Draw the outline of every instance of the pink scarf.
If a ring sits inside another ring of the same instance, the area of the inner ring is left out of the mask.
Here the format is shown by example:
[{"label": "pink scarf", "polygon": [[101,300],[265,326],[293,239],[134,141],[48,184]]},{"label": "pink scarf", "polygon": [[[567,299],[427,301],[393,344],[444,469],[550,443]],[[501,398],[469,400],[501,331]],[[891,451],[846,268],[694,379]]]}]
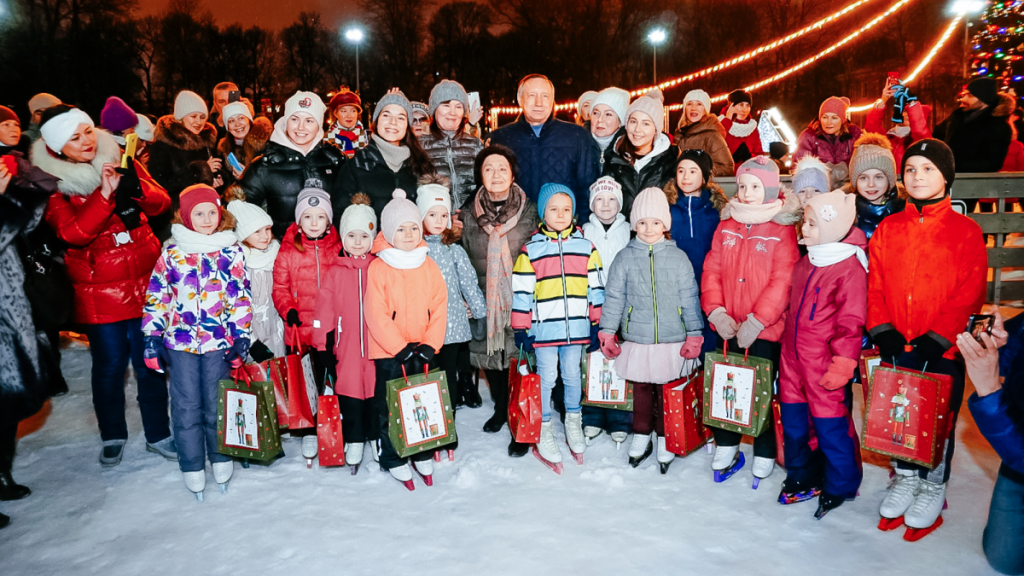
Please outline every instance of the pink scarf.
[{"label": "pink scarf", "polygon": [[518,209],[503,222],[499,223],[500,211],[495,208],[487,195],[487,191],[481,188],[476,195],[474,203],[474,213],[483,230],[488,234],[486,279],[487,329],[487,354],[489,355],[505,349],[505,328],[510,326],[513,294],[511,281],[513,266],[513,262],[507,239],[507,233],[515,228],[527,204],[525,193],[515,185],[509,192],[509,198],[505,206],[518,204]]},{"label": "pink scarf", "polygon": [[755,205],[743,204],[734,198],[729,201],[728,205],[730,209],[730,217],[743,224],[750,225],[762,224],[771,221],[782,209],[784,205],[784,200],[780,197],[774,201],[766,204]]}]

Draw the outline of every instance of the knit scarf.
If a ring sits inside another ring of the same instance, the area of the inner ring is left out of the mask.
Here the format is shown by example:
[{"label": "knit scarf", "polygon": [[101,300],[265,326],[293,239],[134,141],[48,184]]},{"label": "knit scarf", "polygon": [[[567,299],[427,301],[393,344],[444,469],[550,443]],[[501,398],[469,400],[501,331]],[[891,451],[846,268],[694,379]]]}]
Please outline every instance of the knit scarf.
[{"label": "knit scarf", "polygon": [[263,250],[259,250],[251,248],[243,243],[241,245],[245,261],[246,267],[253,270],[273,270],[275,261],[281,246],[279,240],[273,239],[267,249]]},{"label": "knit scarf", "polygon": [[421,246],[409,251],[406,251],[395,248],[387,248],[377,253],[377,256],[394,269],[406,270],[419,268],[425,261],[429,251],[428,246]]},{"label": "knit scarf", "polygon": [[510,326],[513,293],[511,280],[512,276],[513,262],[506,235],[516,227],[527,204],[524,192],[514,184],[509,192],[508,199],[500,209],[495,206],[485,189],[481,188],[476,195],[474,203],[474,212],[481,229],[488,234],[486,278],[487,330],[487,354],[489,355],[505,349],[505,327]]},{"label": "knit scarf", "polygon": [[171,229],[173,242],[179,250],[187,254],[206,254],[218,252],[237,243],[238,239],[234,232],[230,231],[215,232],[208,235],[196,232],[181,224],[173,224]]},{"label": "knit scarf", "polygon": [[856,257],[867,272],[868,268],[868,258],[862,248],[851,244],[839,242],[833,242],[824,244],[809,246],[807,247],[809,260],[815,267],[825,267],[842,261],[852,256]]},{"label": "knit scarf", "polygon": [[734,198],[729,201],[730,217],[743,224],[750,225],[762,224],[769,222],[782,210],[784,203],[781,197],[774,201],[766,204],[751,205],[742,203]]},{"label": "knit scarf", "polygon": [[409,159],[411,152],[407,146],[393,144],[373,133],[372,137],[389,168],[396,173],[401,169],[405,161]]}]

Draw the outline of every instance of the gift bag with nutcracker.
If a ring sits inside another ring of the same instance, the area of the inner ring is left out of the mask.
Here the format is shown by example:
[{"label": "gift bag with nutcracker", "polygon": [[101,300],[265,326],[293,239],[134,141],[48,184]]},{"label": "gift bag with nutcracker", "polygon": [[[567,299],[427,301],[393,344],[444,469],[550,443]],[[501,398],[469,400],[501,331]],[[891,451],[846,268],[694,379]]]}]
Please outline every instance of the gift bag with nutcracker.
[{"label": "gift bag with nutcracker", "polygon": [[771,402],[773,389],[771,361],[743,354],[731,353],[724,349],[722,353],[707,353],[704,375],[704,424],[754,437],[759,436],[766,426],[771,415]]},{"label": "gift bag with nutcracker", "polygon": [[439,369],[412,375],[406,374],[403,366],[403,376],[387,382],[387,400],[389,408],[389,437],[398,455],[404,458],[455,442],[457,437],[450,394],[445,372]]},{"label": "gift bag with nutcracker", "polygon": [[865,449],[897,459],[918,464],[933,469],[941,463],[952,417],[950,410],[950,401],[953,376],[900,369],[884,363],[875,369],[870,383],[862,441]]},{"label": "gift bag with nutcracker", "polygon": [[236,457],[267,462],[278,456],[282,449],[280,431],[277,424],[276,407],[272,384],[264,380],[252,380],[246,370],[238,370],[235,380],[221,380],[219,384],[218,405],[218,453]]},{"label": "gift bag with nutcracker", "polygon": [[520,348],[518,358],[512,359],[510,364],[509,383],[508,425],[515,442],[533,444],[539,441],[542,420],[541,399],[541,384],[539,375],[533,371],[528,355]]}]

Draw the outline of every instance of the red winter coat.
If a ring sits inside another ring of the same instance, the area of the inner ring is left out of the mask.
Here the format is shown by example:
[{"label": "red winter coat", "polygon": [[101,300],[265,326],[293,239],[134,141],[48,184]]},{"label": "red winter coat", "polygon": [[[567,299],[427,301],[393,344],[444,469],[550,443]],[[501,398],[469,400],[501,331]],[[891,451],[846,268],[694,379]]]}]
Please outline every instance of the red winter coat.
[{"label": "red winter coat", "polygon": [[298,224],[291,224],[284,235],[281,248],[275,261],[272,296],[275,307],[286,323],[285,332],[285,345],[294,347],[296,342],[295,328],[288,326],[286,317],[290,310],[297,309],[302,325],[298,327],[298,335],[302,345],[308,346],[313,344],[314,314],[318,293],[331,267],[337,259],[341,244],[334,226],[330,226],[325,236],[316,240],[310,240],[304,234],[300,234],[303,251],[296,248],[294,238],[299,231]]},{"label": "red winter coat", "polygon": [[884,118],[887,107],[878,108],[873,106],[868,113],[866,119],[864,131],[884,135],[890,141],[897,171],[901,169],[904,150],[914,142],[932,137],[927,118],[930,112],[930,107],[918,104],[914,104],[904,110],[910,129],[910,134],[905,137],[900,137],[884,130]]},{"label": "red winter coat", "polygon": [[1024,144],[1017,140],[1012,140],[1010,144],[1006,158],[1000,172],[1015,172],[1024,171]]},{"label": "red winter coat", "polygon": [[[815,267],[805,255],[795,266],[782,342],[782,366],[786,368],[780,372],[780,390],[783,402],[798,402],[809,401],[813,415],[817,417],[838,417],[846,414],[842,402],[845,393],[843,389],[829,392],[819,385],[834,355],[859,360],[867,311],[867,272],[855,256],[825,267]],[[865,234],[855,226],[841,243],[855,245],[866,251],[868,243]],[[829,395],[836,401],[828,402]]]},{"label": "red winter coat", "polygon": [[[757,120],[751,117],[747,118],[746,122],[739,122],[730,118],[722,117],[721,122],[726,131],[725,137],[729,150],[737,164],[755,156],[764,155]],[[736,153],[742,144],[746,144],[749,154],[738,159]]]},{"label": "red winter coat", "polygon": [[375,364],[369,357],[369,331],[366,323],[363,302],[367,286],[367,269],[375,257],[368,254],[361,258],[337,257],[327,273],[317,298],[313,324],[313,346],[320,350],[325,350],[327,342],[327,334],[334,331],[335,335],[333,352],[338,361],[337,369],[338,379],[334,387],[337,394],[358,399],[372,398],[374,394],[375,378]]},{"label": "red winter coat", "polygon": [[870,243],[870,261],[867,328],[874,335],[890,327],[894,328],[909,341],[931,331],[952,345],[944,357],[952,359],[956,351],[955,337],[966,330],[970,315],[980,311],[985,299],[988,266],[986,248],[980,226],[972,219],[954,212],[948,196],[939,203],[924,207],[922,213],[912,202],[908,202],[904,211],[887,217],[877,228]]},{"label": "red winter coat", "polygon": [[786,192],[783,210],[770,222],[748,226],[729,217],[729,204],[722,211],[723,220],[715,232],[711,250],[706,258],[701,283],[701,305],[706,315],[721,307],[738,323],[745,321],[751,312],[765,328],[757,338],[774,342],[779,341],[783,330],[794,266],[799,257],[795,229],[800,204],[794,195]]},{"label": "red winter coat", "polygon": [[115,212],[114,196],[105,200],[100,192],[100,173],[103,163],[119,161],[120,151],[110,135],[97,129],[97,156],[92,163],[75,163],[60,159],[47,152],[45,145],[40,139],[32,147],[32,163],[59,179],[59,191],[50,197],[45,212],[45,220],[61,239],[70,245],[65,257],[68,273],[75,291],[76,321],[83,324],[104,324],[142,317],[147,285],[155,263],[161,252],[161,247],[148,224],[148,218],[166,211],[170,206],[170,199],[166,191],[156,183],[141,164],[135,164],[144,197],[138,201],[143,213],[140,226],[129,232]]}]

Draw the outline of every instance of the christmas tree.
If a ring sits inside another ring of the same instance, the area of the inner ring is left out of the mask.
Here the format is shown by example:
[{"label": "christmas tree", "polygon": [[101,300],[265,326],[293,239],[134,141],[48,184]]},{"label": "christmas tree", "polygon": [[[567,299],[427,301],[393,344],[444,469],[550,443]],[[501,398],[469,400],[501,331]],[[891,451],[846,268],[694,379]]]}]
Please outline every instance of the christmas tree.
[{"label": "christmas tree", "polygon": [[978,29],[971,39],[971,77],[988,77],[998,79],[1003,91],[1013,87],[1018,94],[1023,92],[1018,84],[1024,81],[1024,15],[1024,0],[1015,0],[1011,2],[992,2],[978,18]]}]

